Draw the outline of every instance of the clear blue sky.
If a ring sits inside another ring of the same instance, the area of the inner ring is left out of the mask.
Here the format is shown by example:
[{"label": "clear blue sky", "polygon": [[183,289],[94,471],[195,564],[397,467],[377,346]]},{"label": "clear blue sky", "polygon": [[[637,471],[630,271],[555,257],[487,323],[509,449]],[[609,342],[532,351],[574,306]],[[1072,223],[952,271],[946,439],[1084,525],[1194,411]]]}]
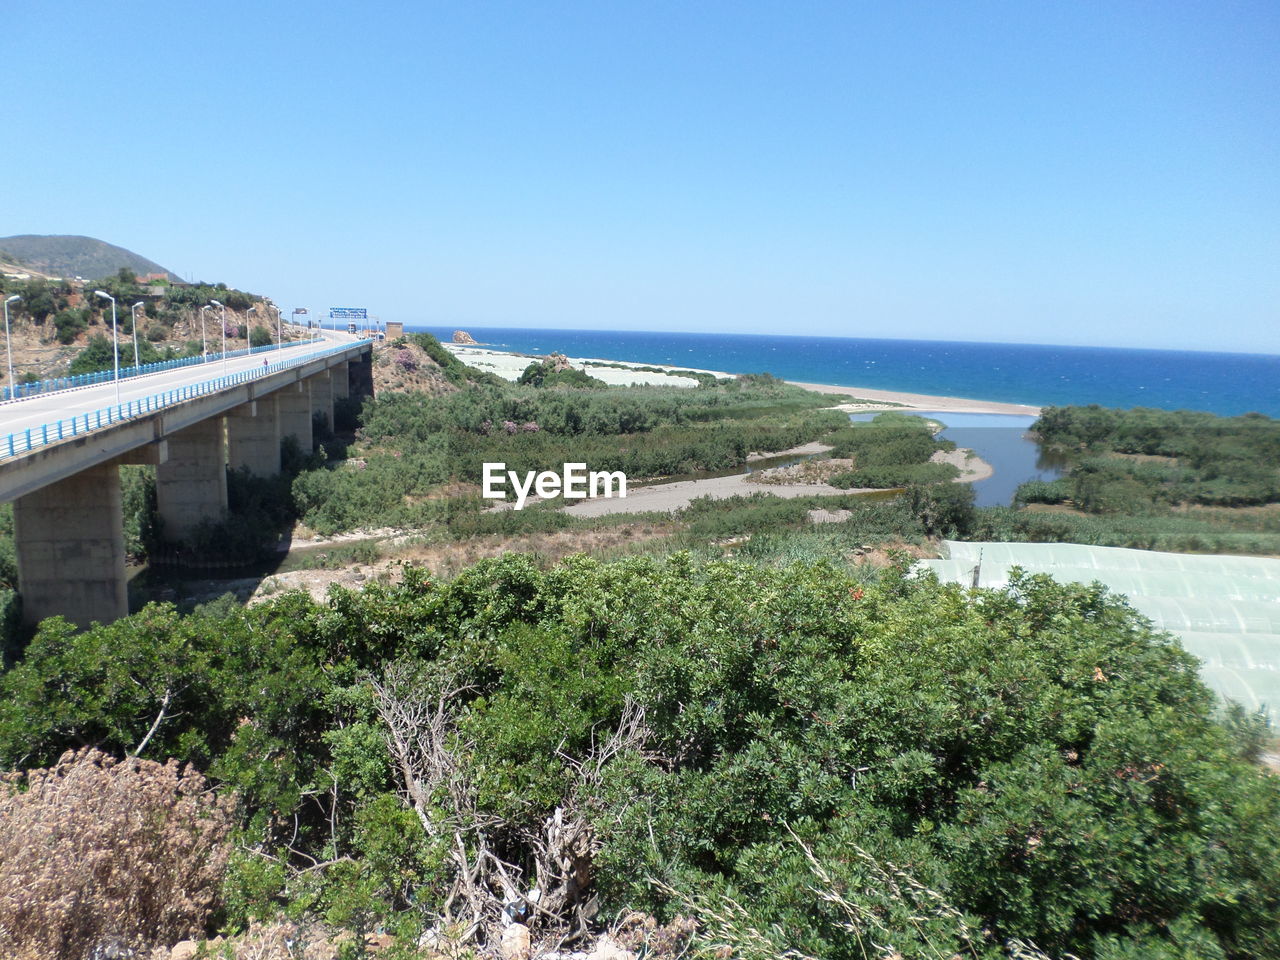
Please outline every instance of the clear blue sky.
[{"label": "clear blue sky", "polygon": [[283,306],[365,305],[385,319],[442,324],[747,332],[1157,346],[1280,353],[1280,3],[1260,2],[681,2],[207,2],[201,4],[48,0],[7,9],[1,27],[0,233],[83,233],[126,246],[182,274],[266,293]]}]

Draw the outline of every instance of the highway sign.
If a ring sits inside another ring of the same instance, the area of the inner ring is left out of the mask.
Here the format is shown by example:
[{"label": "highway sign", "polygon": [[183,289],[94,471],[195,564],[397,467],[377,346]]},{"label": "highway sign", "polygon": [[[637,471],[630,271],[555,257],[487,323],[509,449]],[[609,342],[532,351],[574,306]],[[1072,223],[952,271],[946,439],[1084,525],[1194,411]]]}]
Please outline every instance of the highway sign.
[{"label": "highway sign", "polygon": [[329,313],[330,319],[356,320],[367,320],[367,308],[341,307],[331,307]]}]

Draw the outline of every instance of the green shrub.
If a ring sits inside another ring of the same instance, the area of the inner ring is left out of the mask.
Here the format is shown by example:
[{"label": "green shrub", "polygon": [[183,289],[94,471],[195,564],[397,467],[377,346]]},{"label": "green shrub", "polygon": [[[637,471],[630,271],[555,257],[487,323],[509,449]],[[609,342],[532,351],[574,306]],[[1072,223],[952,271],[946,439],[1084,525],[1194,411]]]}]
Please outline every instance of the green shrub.
[{"label": "green shrub", "polygon": [[603,388],[607,386],[604,382],[582,371],[571,368],[556,371],[554,361],[550,359],[530,363],[517,380],[517,384],[541,388],[567,387],[580,389],[587,388]]},{"label": "green shrub", "polygon": [[833,475],[828,481],[831,485],[842,489],[861,488],[873,488],[882,489],[922,484],[943,483],[959,478],[960,471],[954,464],[926,462],[900,465],[871,466]]},{"label": "green shrub", "polygon": [[78,336],[88,328],[88,318],[89,312],[87,308],[68,308],[57,313],[54,318],[54,323],[57,340],[63,344],[72,344]]},{"label": "green shrub", "polygon": [[[1032,427],[1045,445],[1067,454],[1073,460],[1067,480],[1077,507],[1092,512],[1138,512],[1163,505],[1189,503],[1239,507],[1280,501],[1280,422],[1257,413],[1231,418],[1200,412],[1145,409],[1118,410],[1094,407],[1048,407]],[[1157,457],[1163,460],[1145,461],[1133,457]]]},{"label": "green shrub", "polygon": [[1036,480],[1028,481],[1019,485],[1015,493],[1014,500],[1015,505],[1022,506],[1029,503],[1054,504],[1062,503],[1070,498],[1070,484],[1061,477],[1052,481]]}]

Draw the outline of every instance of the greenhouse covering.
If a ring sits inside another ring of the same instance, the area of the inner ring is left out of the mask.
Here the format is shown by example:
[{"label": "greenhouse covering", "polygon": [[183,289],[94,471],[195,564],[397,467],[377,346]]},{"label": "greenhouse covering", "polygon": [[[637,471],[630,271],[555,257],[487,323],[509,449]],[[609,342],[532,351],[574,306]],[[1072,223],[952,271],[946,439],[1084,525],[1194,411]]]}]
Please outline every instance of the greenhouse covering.
[{"label": "greenhouse covering", "polygon": [[979,587],[996,588],[1006,584],[1010,568],[1017,566],[1030,573],[1047,573],[1062,582],[1103,583],[1113,592],[1125,595],[1133,607],[1159,627],[1178,636],[1186,650],[1202,661],[1201,675],[1210,688],[1252,710],[1265,709],[1274,724],[1280,724],[1280,560],[1238,556],[1203,556],[1073,544],[944,541],[944,559],[920,561],[919,567],[933,570],[942,581],[973,585],[976,568]]}]

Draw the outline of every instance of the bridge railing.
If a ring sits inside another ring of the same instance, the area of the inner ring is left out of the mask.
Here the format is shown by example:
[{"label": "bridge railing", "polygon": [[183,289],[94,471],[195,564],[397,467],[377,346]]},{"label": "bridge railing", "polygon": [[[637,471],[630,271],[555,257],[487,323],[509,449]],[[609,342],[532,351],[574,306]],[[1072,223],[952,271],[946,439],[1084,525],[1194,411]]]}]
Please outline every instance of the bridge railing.
[{"label": "bridge railing", "polygon": [[89,412],[51,422],[0,437],[0,460],[17,457],[39,447],[57,443],[129,420],[139,418],[197,397],[217,392],[236,385],[265,377],[319,358],[346,351],[354,347],[373,343],[368,339],[349,342],[301,357],[294,357],[259,368],[254,368]]},{"label": "bridge railing", "polygon": [[[0,389],[0,402],[52,392],[115,381],[114,369],[66,377],[52,378]],[[119,379],[125,379],[197,364],[220,361],[224,355],[218,352],[120,368]],[[272,344],[226,352],[227,359],[311,344],[315,340],[288,341],[285,345]]]}]

